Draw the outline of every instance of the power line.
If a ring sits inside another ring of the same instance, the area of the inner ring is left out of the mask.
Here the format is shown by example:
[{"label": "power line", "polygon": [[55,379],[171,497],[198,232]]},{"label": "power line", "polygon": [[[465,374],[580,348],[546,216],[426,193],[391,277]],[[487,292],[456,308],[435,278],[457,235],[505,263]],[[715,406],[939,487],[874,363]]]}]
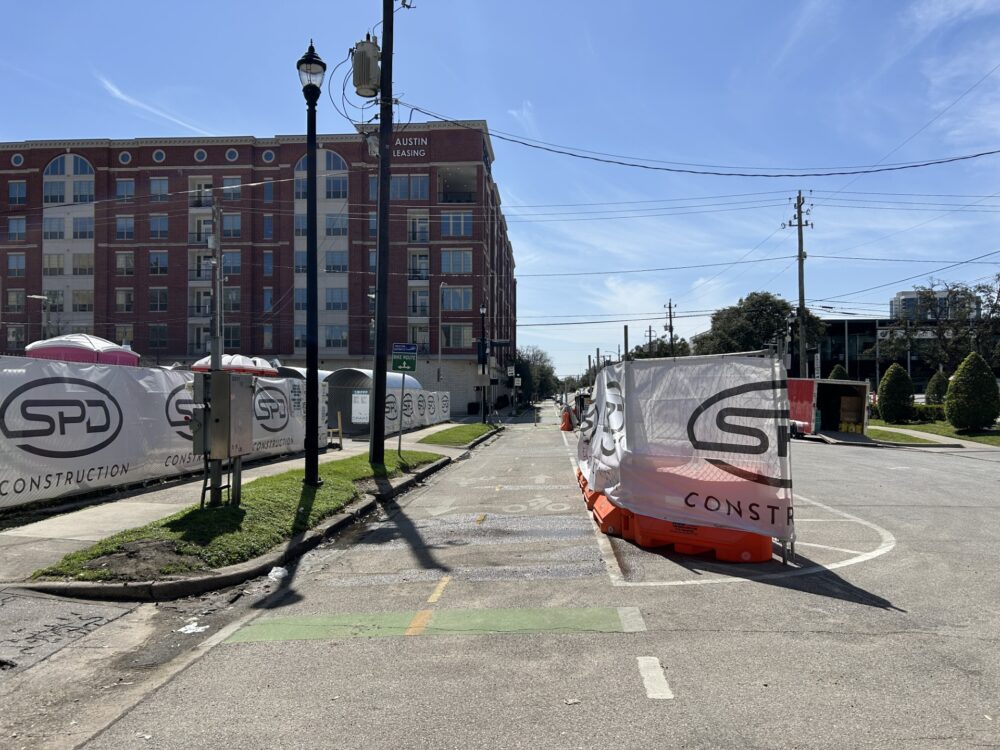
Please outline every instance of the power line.
[{"label": "power line", "polygon": [[525,274],[517,274],[517,278],[542,277],[602,276],[626,274],[659,272],[664,271],[685,270],[698,269],[741,264],[751,264],[769,262],[777,260],[783,260],[793,256],[781,256],[751,260],[744,260],[666,267],[621,270],[617,269],[596,271],[560,272]]}]

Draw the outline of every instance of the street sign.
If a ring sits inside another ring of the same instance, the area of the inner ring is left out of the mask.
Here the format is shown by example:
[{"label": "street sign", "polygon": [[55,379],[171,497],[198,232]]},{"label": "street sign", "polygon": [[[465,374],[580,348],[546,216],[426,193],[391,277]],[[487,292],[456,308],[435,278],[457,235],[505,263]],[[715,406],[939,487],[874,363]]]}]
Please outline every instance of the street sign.
[{"label": "street sign", "polygon": [[820,353],[818,351],[814,356],[814,377],[818,379],[821,377],[820,371],[821,363]]},{"label": "street sign", "polygon": [[414,372],[416,368],[417,345],[410,343],[394,343],[392,347],[392,358],[391,367],[392,371],[401,372]]},{"label": "street sign", "polygon": [[515,367],[513,366],[508,366],[507,369],[507,376],[510,377],[514,377],[515,373]]},{"label": "street sign", "polygon": [[521,385],[521,377],[519,376],[515,376],[514,379],[514,386],[516,387],[520,387]]}]

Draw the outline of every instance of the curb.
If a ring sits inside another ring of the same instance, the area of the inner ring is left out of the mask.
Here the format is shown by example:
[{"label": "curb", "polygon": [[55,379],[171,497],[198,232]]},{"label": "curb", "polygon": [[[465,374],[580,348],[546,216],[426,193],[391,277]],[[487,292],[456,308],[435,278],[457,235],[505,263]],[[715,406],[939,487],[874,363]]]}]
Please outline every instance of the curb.
[{"label": "curb", "polygon": [[327,538],[345,529],[377,509],[378,503],[391,499],[451,463],[451,458],[443,457],[418,471],[384,493],[364,496],[358,504],[350,506],[348,511],[334,515],[316,527],[290,540],[282,550],[270,552],[245,562],[219,569],[212,574],[179,580],[111,583],[66,581],[13,582],[2,584],[5,589],[22,589],[70,598],[111,601],[154,602],[175,600],[224,588],[264,575],[272,568],[295,559],[314,548]]},{"label": "curb", "polygon": [[464,446],[467,450],[471,450],[492,437],[502,432],[502,428],[494,428],[489,432],[484,434]]}]

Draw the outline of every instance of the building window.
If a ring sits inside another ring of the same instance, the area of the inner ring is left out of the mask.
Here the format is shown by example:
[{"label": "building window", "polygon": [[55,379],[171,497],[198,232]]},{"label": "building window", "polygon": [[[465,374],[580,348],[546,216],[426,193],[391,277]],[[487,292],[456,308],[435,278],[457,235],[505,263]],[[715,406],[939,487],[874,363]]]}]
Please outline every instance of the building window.
[{"label": "building window", "polygon": [[443,339],[442,345],[447,348],[456,349],[467,349],[472,347],[472,324],[445,324],[441,326]]},{"label": "building window", "polygon": [[147,344],[150,349],[167,349],[167,324],[148,324],[148,340]]},{"label": "building window", "polygon": [[207,159],[207,153],[204,149],[200,148],[194,152],[194,160],[200,163],[203,162]]},{"label": "building window", "polygon": [[166,202],[169,198],[168,178],[164,177],[155,177],[150,179],[150,202]]},{"label": "building window", "polygon": [[128,179],[116,179],[116,199],[118,203],[129,203],[134,199],[135,191],[135,180],[130,178]]},{"label": "building window", "polygon": [[241,214],[224,214],[222,218],[223,230],[222,234],[223,238],[239,238],[241,235]]},{"label": "building window", "polygon": [[26,205],[26,181],[10,181],[8,184],[8,202],[10,206]]},{"label": "building window", "polygon": [[44,240],[57,239],[64,239],[65,235],[65,219],[62,217],[48,217],[43,218],[42,235]]},{"label": "building window", "polygon": [[369,175],[368,184],[368,199],[371,201],[376,201],[378,197],[378,179],[377,175]]},{"label": "building window", "polygon": [[274,200],[274,185],[272,181],[266,181],[263,185],[262,198],[264,204],[271,204]]},{"label": "building window", "polygon": [[264,350],[273,350],[273,327],[271,324],[262,325],[262,346]]},{"label": "building window", "polygon": [[273,287],[263,287],[262,304],[262,312],[269,313],[273,311]]},{"label": "building window", "polygon": [[122,324],[115,326],[115,342],[120,345],[131,344],[133,340],[133,324]]},{"label": "building window", "polygon": [[223,200],[241,200],[241,177],[223,177]]},{"label": "building window", "polygon": [[152,158],[155,163],[163,163],[165,160],[165,152],[161,149],[156,149],[152,154]]},{"label": "building window", "polygon": [[306,331],[304,325],[293,325],[293,346],[296,348],[304,348],[306,345]]},{"label": "building window", "polygon": [[94,308],[94,292],[91,290],[72,290],[72,312],[92,312]]},{"label": "building window", "polygon": [[334,152],[327,150],[325,153],[325,163],[327,172],[343,171],[347,171],[348,167],[344,159]]},{"label": "building window", "polygon": [[94,257],[93,253],[73,253],[72,258],[73,276],[92,276],[94,273]]},{"label": "building window", "polygon": [[273,276],[273,251],[264,251],[262,255],[262,274],[265,276]]},{"label": "building window", "polygon": [[294,256],[294,273],[307,273],[307,255],[306,251],[295,251]]},{"label": "building window", "polygon": [[66,174],[66,158],[64,154],[52,160],[47,166],[44,171],[44,176],[62,176]]},{"label": "building window", "polygon": [[116,216],[116,240],[129,240],[134,239],[134,217],[130,216]]},{"label": "building window", "polygon": [[23,325],[8,324],[7,329],[7,348],[11,350],[20,350],[24,348],[25,342],[25,331]]},{"label": "building window", "polygon": [[372,315],[375,311],[375,286],[371,284],[368,288],[367,298],[368,302],[368,312]]},{"label": "building window", "polygon": [[325,309],[328,311],[342,311],[348,309],[348,289],[339,287],[337,288],[327,288],[325,291]]},{"label": "building window", "polygon": [[344,325],[333,325],[329,326],[325,326],[325,346],[328,348],[346,348],[348,345],[348,328]]},{"label": "building window", "polygon": [[446,249],[441,251],[441,274],[472,274],[472,251],[469,249],[456,249],[454,250]]},{"label": "building window", "polygon": [[150,227],[150,239],[168,239],[168,215],[151,215],[149,219]]},{"label": "building window", "polygon": [[262,222],[262,239],[267,240],[273,240],[273,215],[264,215]]},{"label": "building window", "polygon": [[269,164],[273,162],[275,158],[275,153],[271,150],[265,150],[261,156],[262,161]]},{"label": "building window", "polygon": [[149,312],[167,312],[167,288],[149,288]]},{"label": "building window", "polygon": [[307,298],[306,300],[307,289],[297,288],[294,291],[294,311],[307,311]]},{"label": "building window", "polygon": [[425,214],[412,214],[407,216],[408,238],[408,242],[415,242],[424,243],[429,242],[429,217]]},{"label": "building window", "polygon": [[344,215],[326,215],[325,220],[326,236],[347,236],[348,232],[348,218]]},{"label": "building window", "polygon": [[11,164],[15,167],[19,167],[23,165],[24,161],[23,155],[19,153],[16,153],[11,156]]},{"label": "building window", "polygon": [[457,211],[455,212],[442,212],[441,217],[442,222],[441,226],[442,237],[468,237],[472,236],[472,211]]},{"label": "building window", "polygon": [[73,239],[94,239],[94,217],[74,217],[72,220],[72,233]]},{"label": "building window", "polygon": [[73,203],[93,203],[95,199],[94,192],[94,179],[73,180]]},{"label": "building window", "polygon": [[236,275],[241,273],[241,250],[222,252],[222,269],[223,275]]},{"label": "building window", "polygon": [[239,325],[229,325],[227,326],[222,326],[222,346],[226,349],[240,349],[240,329]]},{"label": "building window", "polygon": [[25,276],[25,255],[22,253],[12,253],[7,255],[7,274],[8,278],[17,278]]},{"label": "building window", "polygon": [[307,178],[304,177],[298,178],[294,178],[294,198],[297,200],[305,200],[307,197],[308,183]]},{"label": "building window", "polygon": [[241,287],[225,287],[223,291],[223,308],[224,312],[239,312],[241,308]]},{"label": "building window", "polygon": [[14,218],[13,217],[8,219],[8,240],[12,241],[21,240],[25,240],[26,236],[26,219],[22,217]]},{"label": "building window", "polygon": [[468,311],[472,309],[472,291],[471,287],[458,287],[448,286],[441,289],[441,309],[444,311]]},{"label": "building window", "polygon": [[64,260],[62,254],[44,254],[42,270],[43,276],[56,276],[63,275],[64,271]]},{"label": "building window", "polygon": [[61,204],[65,202],[65,182],[61,180],[57,181],[46,181],[43,185],[43,203],[48,204]]},{"label": "building window", "polygon": [[325,254],[325,269],[327,273],[346,273],[348,270],[348,251],[327,251]]},{"label": "building window", "polygon": [[48,290],[44,292],[48,300],[48,308],[49,312],[64,312],[64,292],[61,290]]},{"label": "building window", "polygon": [[299,237],[305,237],[307,233],[307,216],[303,214],[296,214],[294,217],[294,236]]},{"label": "building window", "polygon": [[370,249],[368,252],[368,271],[371,273],[376,273],[377,269],[377,249]]},{"label": "building window", "polygon": [[234,162],[238,159],[239,155],[238,151],[234,148],[230,148],[225,152],[225,156],[226,160],[230,162]]},{"label": "building window", "polygon": [[168,253],[165,251],[151,251],[148,256],[148,261],[149,275],[167,275],[168,271]]},{"label": "building window", "polygon": [[134,253],[131,251],[115,252],[116,268],[116,275],[121,276],[130,276],[134,275]]},{"label": "building window", "polygon": [[348,180],[346,174],[326,177],[326,199],[346,199],[348,196]]},{"label": "building window", "polygon": [[410,193],[410,200],[428,200],[429,194],[429,175],[410,175],[409,191]]},{"label": "building window", "polygon": [[25,308],[26,298],[26,292],[22,289],[9,289],[6,293],[6,297],[5,312],[10,313],[23,313]]},{"label": "building window", "polygon": [[415,316],[425,316],[429,315],[429,291],[425,288],[423,289],[411,289],[409,292],[408,315]]},{"label": "building window", "polygon": [[122,151],[119,155],[119,159],[120,163],[124,165],[128,165],[132,161],[132,157],[129,151]]},{"label": "building window", "polygon": [[391,175],[390,180],[390,200],[407,200],[409,197],[409,175]]},{"label": "building window", "polygon": [[377,238],[377,224],[378,226],[377,212],[369,212],[368,219],[368,234],[369,238]]},{"label": "building window", "polygon": [[87,160],[80,156],[74,154],[73,159],[73,175],[94,175],[94,169]]}]

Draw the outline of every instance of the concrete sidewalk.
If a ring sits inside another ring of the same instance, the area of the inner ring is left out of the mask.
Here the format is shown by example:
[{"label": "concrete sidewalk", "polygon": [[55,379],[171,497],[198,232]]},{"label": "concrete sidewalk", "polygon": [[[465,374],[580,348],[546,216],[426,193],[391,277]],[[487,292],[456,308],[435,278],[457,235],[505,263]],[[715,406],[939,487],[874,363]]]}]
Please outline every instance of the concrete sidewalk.
[{"label": "concrete sidewalk", "polygon": [[[923,431],[879,425],[875,429],[898,433],[925,439],[932,442],[946,444],[951,446],[972,449],[990,451],[1000,451],[1000,448],[983,443],[940,435]],[[915,448],[926,447],[918,444],[906,444]]]},{"label": "concrete sidewalk", "polygon": [[[23,581],[35,571],[55,563],[68,553],[85,548],[113,534],[167,517],[200,501],[202,478],[200,474],[160,489],[140,488],[120,499],[94,505],[0,532],[0,582]],[[402,446],[404,450],[426,451],[456,459],[467,453],[467,449],[418,443],[422,438],[455,425],[444,423],[403,434]],[[280,460],[245,468],[242,474],[244,485],[258,478],[304,468],[304,459],[301,455],[285,460]],[[342,450],[331,449],[319,457],[320,464],[368,453],[369,442],[345,440]],[[396,451],[398,434],[385,440],[386,453]]]}]

